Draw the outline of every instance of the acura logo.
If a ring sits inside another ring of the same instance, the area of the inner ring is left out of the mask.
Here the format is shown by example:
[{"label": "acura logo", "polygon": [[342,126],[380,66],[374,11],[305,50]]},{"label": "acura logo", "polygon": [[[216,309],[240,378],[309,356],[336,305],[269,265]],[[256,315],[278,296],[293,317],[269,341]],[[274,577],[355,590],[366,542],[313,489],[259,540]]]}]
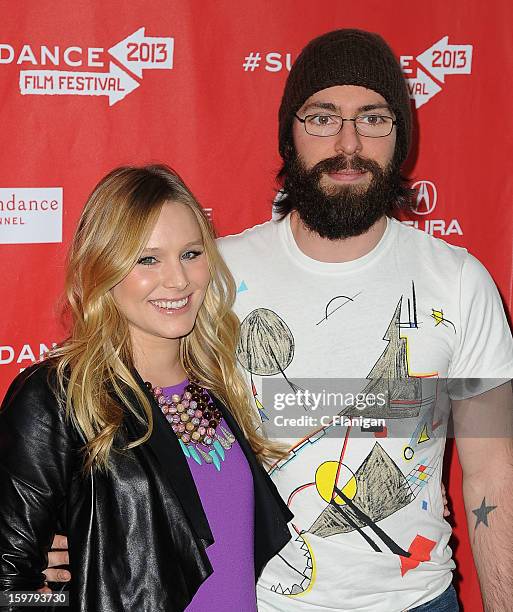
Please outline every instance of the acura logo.
[{"label": "acura logo", "polygon": [[412,188],[417,190],[416,204],[414,212],[418,215],[428,215],[435,209],[437,201],[437,190],[435,184],[430,181],[422,180],[415,182],[412,186]]}]

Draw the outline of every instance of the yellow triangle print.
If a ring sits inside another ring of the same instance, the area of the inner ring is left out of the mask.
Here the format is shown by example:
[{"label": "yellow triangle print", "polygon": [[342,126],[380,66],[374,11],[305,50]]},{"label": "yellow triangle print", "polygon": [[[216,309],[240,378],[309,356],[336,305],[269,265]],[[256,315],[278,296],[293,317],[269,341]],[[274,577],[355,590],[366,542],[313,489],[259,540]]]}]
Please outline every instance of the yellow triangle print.
[{"label": "yellow triangle print", "polygon": [[427,432],[427,424],[425,424],[422,430],[418,439],[418,444],[428,441],[430,438]]}]

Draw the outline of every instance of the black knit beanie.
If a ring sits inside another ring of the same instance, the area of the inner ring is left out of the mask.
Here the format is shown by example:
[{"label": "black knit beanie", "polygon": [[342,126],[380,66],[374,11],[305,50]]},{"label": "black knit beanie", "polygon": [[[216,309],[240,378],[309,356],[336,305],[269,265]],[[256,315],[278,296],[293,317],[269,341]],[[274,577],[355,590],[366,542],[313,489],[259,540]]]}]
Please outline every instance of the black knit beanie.
[{"label": "black knit beanie", "polygon": [[365,87],[381,94],[395,113],[397,122],[397,137],[394,161],[398,167],[403,163],[408,154],[411,136],[411,107],[406,83],[399,64],[387,43],[377,34],[355,29],[341,29],[324,34],[311,41],[302,51],[293,65],[287,80],[279,112],[279,147],[281,156],[285,159],[287,145],[291,140],[291,126],[294,115],[309,97],[320,90],[339,85],[352,85]]}]

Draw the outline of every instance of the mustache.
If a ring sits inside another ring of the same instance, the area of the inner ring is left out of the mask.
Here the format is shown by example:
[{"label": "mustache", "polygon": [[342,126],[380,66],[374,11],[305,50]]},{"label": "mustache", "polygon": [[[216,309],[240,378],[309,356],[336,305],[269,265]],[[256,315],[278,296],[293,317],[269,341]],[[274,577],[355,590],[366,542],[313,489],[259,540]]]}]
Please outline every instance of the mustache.
[{"label": "mustache", "polygon": [[321,177],[320,176],[325,173],[331,173],[346,170],[368,171],[375,177],[383,174],[383,170],[379,164],[375,161],[354,155],[349,158],[344,154],[322,160],[310,169],[311,176]]}]

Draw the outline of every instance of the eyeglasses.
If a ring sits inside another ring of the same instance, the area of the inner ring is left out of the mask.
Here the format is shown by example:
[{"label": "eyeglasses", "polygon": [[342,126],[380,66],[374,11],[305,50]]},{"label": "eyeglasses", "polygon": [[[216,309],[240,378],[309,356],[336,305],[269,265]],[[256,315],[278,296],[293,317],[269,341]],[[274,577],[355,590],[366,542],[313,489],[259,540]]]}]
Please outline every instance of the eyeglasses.
[{"label": "eyeglasses", "polygon": [[303,124],[306,132],[311,135],[321,137],[327,137],[337,135],[342,129],[344,121],[354,122],[355,129],[358,135],[366,137],[376,138],[385,137],[391,133],[396,121],[391,117],[385,115],[375,114],[361,114],[354,118],[344,118],[338,115],[322,114],[316,114],[308,115],[304,118],[299,117],[296,113],[295,118]]}]

